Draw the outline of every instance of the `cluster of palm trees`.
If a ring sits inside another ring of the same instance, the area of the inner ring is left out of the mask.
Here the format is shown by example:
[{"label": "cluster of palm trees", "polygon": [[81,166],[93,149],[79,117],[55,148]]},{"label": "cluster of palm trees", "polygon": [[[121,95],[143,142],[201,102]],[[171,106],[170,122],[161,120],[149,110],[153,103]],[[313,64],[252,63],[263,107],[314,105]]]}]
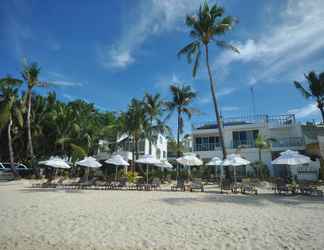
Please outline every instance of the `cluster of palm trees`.
[{"label": "cluster of palm trees", "polygon": [[[35,174],[38,174],[36,159],[45,158],[53,154],[57,154],[75,158],[95,153],[98,147],[100,138],[115,142],[122,133],[126,133],[133,143],[133,159],[138,158],[138,143],[143,138],[147,138],[150,143],[150,151],[158,133],[165,132],[170,130],[165,122],[175,113],[177,117],[177,131],[176,144],[177,156],[181,155],[181,136],[184,126],[184,114],[189,120],[196,110],[190,106],[197,95],[189,85],[173,83],[170,87],[171,100],[163,100],[159,94],[151,95],[146,93],[143,99],[132,99],[128,106],[128,110],[119,114],[111,112],[99,112],[94,105],[81,100],[65,103],[58,100],[54,92],[44,96],[35,94],[34,89],[38,87],[45,87],[51,84],[39,80],[40,68],[37,64],[24,62],[20,80],[9,76],[0,79],[0,140],[1,152],[7,152],[14,172],[14,151],[18,160],[27,161],[35,168]],[[224,9],[216,4],[211,6],[206,2],[200,6],[195,15],[187,15],[186,21],[192,41],[178,52],[178,56],[186,55],[189,63],[193,63],[192,75],[196,76],[202,54],[204,53],[206,61],[212,99],[219,131],[219,136],[224,158],[227,156],[223,137],[223,126],[216,91],[216,84],[209,61],[209,47],[213,45],[238,52],[235,47],[217,38],[222,36],[234,26],[236,19],[230,16],[224,16]],[[24,84],[25,93],[21,93],[20,88]],[[112,142],[111,147],[113,151],[116,145]],[[7,133],[2,132],[7,128]],[[3,150],[8,145],[8,150]]]}]

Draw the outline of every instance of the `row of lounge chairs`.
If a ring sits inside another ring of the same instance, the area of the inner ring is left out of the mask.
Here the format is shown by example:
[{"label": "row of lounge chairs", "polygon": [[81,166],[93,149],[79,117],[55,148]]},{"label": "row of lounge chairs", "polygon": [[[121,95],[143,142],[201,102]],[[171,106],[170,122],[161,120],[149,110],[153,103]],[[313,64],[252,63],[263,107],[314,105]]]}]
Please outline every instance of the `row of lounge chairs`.
[{"label": "row of lounge chairs", "polygon": [[288,193],[295,194],[299,194],[313,196],[318,196],[323,197],[323,191],[319,189],[315,183],[304,181],[299,181],[298,183],[294,184],[289,184],[280,179],[275,182],[275,184],[273,188],[275,194],[280,194],[278,195],[285,194],[290,194]]},{"label": "row of lounge chairs", "polygon": [[225,191],[230,191],[233,193],[237,193],[241,192],[243,194],[253,194],[257,195],[258,193],[258,189],[257,191],[256,185],[249,180],[245,180],[243,179],[241,183],[234,183],[230,181],[226,180],[223,180],[220,185],[222,194]]}]

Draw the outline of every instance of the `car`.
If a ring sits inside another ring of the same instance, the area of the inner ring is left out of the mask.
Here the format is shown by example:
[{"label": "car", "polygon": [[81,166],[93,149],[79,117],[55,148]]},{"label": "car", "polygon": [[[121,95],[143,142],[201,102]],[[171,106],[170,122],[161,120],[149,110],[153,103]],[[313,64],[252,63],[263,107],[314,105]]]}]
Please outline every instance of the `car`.
[{"label": "car", "polygon": [[[23,177],[26,176],[33,174],[32,173],[32,169],[27,167],[27,166],[21,163],[14,163],[15,166],[17,171],[18,171],[19,175]],[[1,163],[0,161],[0,171],[5,172],[11,172],[11,164],[9,163]]]}]

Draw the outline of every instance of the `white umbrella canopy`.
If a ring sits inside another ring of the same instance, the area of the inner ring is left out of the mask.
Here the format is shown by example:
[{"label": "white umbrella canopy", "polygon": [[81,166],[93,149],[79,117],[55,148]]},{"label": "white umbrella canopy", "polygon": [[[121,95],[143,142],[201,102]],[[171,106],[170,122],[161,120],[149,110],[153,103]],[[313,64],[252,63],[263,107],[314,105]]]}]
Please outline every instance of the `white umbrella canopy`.
[{"label": "white umbrella canopy", "polygon": [[145,155],[143,156],[137,160],[134,161],[137,163],[146,164],[146,181],[148,185],[148,165],[156,165],[161,163],[161,161],[155,158],[151,155]]},{"label": "white umbrella canopy", "polygon": [[223,166],[239,166],[246,165],[250,164],[250,161],[247,160],[242,158],[240,155],[236,154],[231,154],[227,156],[227,157],[222,163]]},{"label": "white umbrella canopy", "polygon": [[56,157],[52,157],[48,160],[44,161],[41,161],[38,163],[44,165],[55,168],[67,169],[71,168],[63,159]]},{"label": "white umbrella canopy", "polygon": [[153,165],[161,163],[161,161],[155,158],[151,155],[148,154],[143,156],[137,160],[135,160],[136,163],[147,164],[153,164]]},{"label": "white umbrella canopy", "polygon": [[300,152],[289,150],[282,152],[279,157],[272,161],[272,164],[279,165],[300,165],[309,163],[311,161],[309,157],[301,154],[298,153]]},{"label": "white umbrella canopy", "polygon": [[205,165],[212,166],[219,166],[221,165],[223,161],[218,157],[214,157]]},{"label": "white umbrella canopy", "polygon": [[114,154],[116,155],[113,155],[108,159],[105,161],[105,163],[119,166],[129,166],[129,163],[128,162],[124,160],[122,156],[118,154]]},{"label": "white umbrella canopy", "polygon": [[105,163],[114,165],[116,166],[115,181],[117,181],[118,170],[118,166],[129,166],[129,163],[128,162],[124,160],[122,156],[118,154],[113,154],[115,155],[112,155],[109,159],[105,161]]},{"label": "white umbrella canopy", "polygon": [[187,153],[183,156],[176,159],[176,161],[182,165],[189,166],[198,166],[203,165],[203,161],[196,157],[196,155],[192,153]]},{"label": "white umbrella canopy", "polygon": [[173,168],[172,164],[171,164],[166,160],[161,160],[161,163],[155,165],[162,168],[171,169]]},{"label": "white umbrella canopy", "polygon": [[102,166],[103,165],[99,163],[95,158],[91,157],[85,157],[83,160],[76,162],[76,164],[84,167],[93,168],[98,168]]}]

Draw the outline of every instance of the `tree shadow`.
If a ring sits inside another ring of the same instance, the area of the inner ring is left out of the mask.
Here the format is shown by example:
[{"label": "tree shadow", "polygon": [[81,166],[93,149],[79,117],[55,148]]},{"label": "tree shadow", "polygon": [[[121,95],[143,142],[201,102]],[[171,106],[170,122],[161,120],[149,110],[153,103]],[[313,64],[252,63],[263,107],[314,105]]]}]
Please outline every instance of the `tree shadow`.
[{"label": "tree shadow", "polygon": [[20,189],[21,192],[26,193],[38,193],[36,192],[44,193],[48,192],[49,193],[57,193],[61,192],[68,193],[84,193],[83,190],[77,189],[70,189],[52,188],[23,188],[25,189]]},{"label": "tree shadow", "polygon": [[[162,198],[158,200],[167,203],[171,205],[184,205],[196,203],[219,203],[238,204],[244,206],[254,206],[265,207],[272,203],[285,206],[293,207],[297,207],[303,205],[308,205],[302,207],[311,209],[316,205],[317,208],[319,204],[323,206],[319,209],[324,209],[324,201],[323,197],[313,197],[301,195],[278,195],[267,193],[256,195],[252,195],[232,194],[230,193],[226,194],[222,194],[215,192],[207,192],[205,196],[180,197],[176,197]],[[313,204],[314,206],[308,206]]]}]

